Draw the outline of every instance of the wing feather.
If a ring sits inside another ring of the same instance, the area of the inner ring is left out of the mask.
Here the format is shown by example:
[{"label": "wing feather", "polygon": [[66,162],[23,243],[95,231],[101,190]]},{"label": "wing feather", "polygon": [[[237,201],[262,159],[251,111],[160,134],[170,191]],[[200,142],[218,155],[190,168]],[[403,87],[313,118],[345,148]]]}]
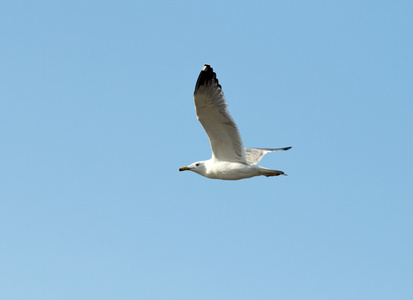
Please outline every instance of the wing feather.
[{"label": "wing feather", "polygon": [[248,164],[253,165],[254,165],[260,162],[264,156],[265,155],[270,152],[281,151],[283,151],[291,149],[291,147],[286,147],[282,148],[245,148],[245,154]]},{"label": "wing feather", "polygon": [[247,163],[245,156],[243,144],[239,131],[227,108],[227,104],[221,87],[212,68],[208,65],[205,65],[200,74],[197,81],[194,93],[194,99],[196,110],[196,114],[198,119],[204,128],[209,138],[213,157],[221,161]]}]

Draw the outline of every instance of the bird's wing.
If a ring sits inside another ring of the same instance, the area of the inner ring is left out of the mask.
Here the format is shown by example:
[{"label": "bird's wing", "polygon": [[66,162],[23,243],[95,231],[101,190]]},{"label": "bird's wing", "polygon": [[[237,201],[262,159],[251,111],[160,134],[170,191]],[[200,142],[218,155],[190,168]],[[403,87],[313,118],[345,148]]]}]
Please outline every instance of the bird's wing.
[{"label": "bird's wing", "polygon": [[292,147],[286,147],[284,148],[246,148],[244,149],[247,162],[251,165],[254,165],[260,162],[264,156],[265,155],[270,152],[281,151],[288,150]]},{"label": "bird's wing", "polygon": [[205,65],[199,75],[195,88],[194,95],[194,99],[197,117],[204,128],[209,138],[213,157],[218,160],[223,161],[246,163],[243,144],[239,131],[227,108],[227,104],[222,90],[215,73],[209,65]]}]

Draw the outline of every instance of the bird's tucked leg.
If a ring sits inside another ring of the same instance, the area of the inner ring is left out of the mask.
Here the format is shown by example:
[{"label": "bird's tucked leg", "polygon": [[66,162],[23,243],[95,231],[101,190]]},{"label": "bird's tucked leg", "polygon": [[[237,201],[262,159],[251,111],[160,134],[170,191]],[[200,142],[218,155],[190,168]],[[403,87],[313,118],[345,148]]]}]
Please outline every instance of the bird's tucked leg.
[{"label": "bird's tucked leg", "polygon": [[283,175],[287,176],[288,175],[283,172],[284,171],[274,170],[262,168],[260,171],[260,175],[263,175],[267,177]]}]

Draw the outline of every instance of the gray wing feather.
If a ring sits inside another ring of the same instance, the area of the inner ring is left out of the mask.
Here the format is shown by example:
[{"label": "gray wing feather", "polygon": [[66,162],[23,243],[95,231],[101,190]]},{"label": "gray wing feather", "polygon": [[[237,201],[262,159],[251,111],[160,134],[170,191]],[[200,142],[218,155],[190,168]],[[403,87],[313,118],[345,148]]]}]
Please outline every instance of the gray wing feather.
[{"label": "gray wing feather", "polygon": [[200,74],[197,81],[194,93],[194,99],[197,117],[204,128],[209,138],[213,157],[219,160],[224,161],[247,163],[244,152],[243,143],[238,129],[228,110],[226,101],[220,85],[213,70],[209,65],[205,65]]},{"label": "gray wing feather", "polygon": [[244,150],[246,158],[248,164],[253,165],[254,165],[260,162],[264,156],[265,155],[270,152],[281,151],[288,150],[292,147],[287,147],[283,148],[245,148]]}]

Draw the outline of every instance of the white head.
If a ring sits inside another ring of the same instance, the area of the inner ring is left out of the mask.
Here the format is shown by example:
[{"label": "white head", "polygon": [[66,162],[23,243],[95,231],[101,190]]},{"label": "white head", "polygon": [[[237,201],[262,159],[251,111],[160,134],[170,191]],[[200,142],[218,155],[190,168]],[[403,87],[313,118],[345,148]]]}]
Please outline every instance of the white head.
[{"label": "white head", "polygon": [[193,163],[191,165],[183,167],[180,168],[179,171],[184,171],[189,170],[199,174],[205,176],[206,170],[205,161],[201,161]]}]

